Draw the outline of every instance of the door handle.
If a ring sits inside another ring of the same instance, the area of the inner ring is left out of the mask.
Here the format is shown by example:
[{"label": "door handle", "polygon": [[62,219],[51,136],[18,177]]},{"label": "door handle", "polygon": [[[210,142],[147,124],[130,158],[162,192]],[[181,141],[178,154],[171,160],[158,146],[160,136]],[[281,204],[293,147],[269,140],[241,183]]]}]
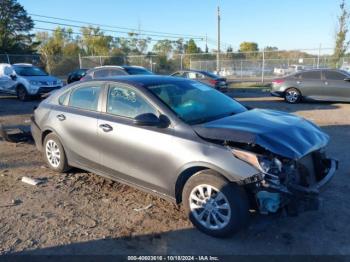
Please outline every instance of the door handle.
[{"label": "door handle", "polygon": [[326,81],[323,83],[326,85],[328,85],[328,82]]},{"label": "door handle", "polygon": [[107,124],[102,124],[98,126],[105,132],[109,132],[113,130],[112,126],[111,126]]},{"label": "door handle", "polygon": [[65,115],[61,114],[60,114],[56,116],[58,119],[58,120],[63,121],[66,119]]},{"label": "door handle", "polygon": [[301,81],[300,81],[295,82],[299,85],[300,83],[301,85]]}]

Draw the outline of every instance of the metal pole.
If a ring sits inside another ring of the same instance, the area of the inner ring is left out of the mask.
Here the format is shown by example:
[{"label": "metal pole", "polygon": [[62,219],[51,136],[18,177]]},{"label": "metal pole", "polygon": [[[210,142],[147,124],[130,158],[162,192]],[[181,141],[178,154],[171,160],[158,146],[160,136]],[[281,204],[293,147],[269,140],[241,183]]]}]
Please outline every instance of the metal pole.
[{"label": "metal pole", "polygon": [[9,55],[7,53],[6,55],[8,63],[9,64],[11,64],[10,61]]},{"label": "metal pole", "polygon": [[321,45],[320,43],[319,47],[317,61],[317,68],[319,68],[320,62],[321,49]]},{"label": "metal pole", "polygon": [[79,60],[79,67],[81,70],[82,66],[81,55],[80,52],[78,56]]},{"label": "metal pole", "polygon": [[181,54],[180,57],[180,70],[183,70],[183,54]]},{"label": "metal pole", "polygon": [[153,60],[151,55],[150,60],[150,62],[151,68],[150,68],[153,73]]},{"label": "metal pole", "polygon": [[243,79],[243,61],[241,60],[240,74],[240,78]]},{"label": "metal pole", "polygon": [[99,56],[100,64],[101,67],[102,65],[102,58],[103,57]]},{"label": "metal pole", "polygon": [[221,69],[220,66],[220,8],[218,5],[217,10],[217,35],[218,33],[217,38],[218,42],[217,47],[217,73],[218,75]]},{"label": "metal pole", "polygon": [[262,54],[262,75],[261,82],[264,83],[264,76],[265,62],[265,49],[263,49]]}]

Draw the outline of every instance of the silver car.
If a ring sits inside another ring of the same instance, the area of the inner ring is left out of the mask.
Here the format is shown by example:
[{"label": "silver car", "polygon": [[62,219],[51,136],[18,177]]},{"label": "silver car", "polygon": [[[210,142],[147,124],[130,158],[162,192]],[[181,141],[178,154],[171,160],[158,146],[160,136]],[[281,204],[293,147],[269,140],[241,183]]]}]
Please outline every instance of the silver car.
[{"label": "silver car", "polygon": [[32,118],[31,130],[37,147],[42,152],[47,164],[56,172],[66,172],[71,167],[78,167],[100,175],[158,195],[179,204],[183,203],[185,209],[194,225],[207,234],[219,237],[228,235],[244,227],[249,222],[249,209],[255,209],[264,214],[274,213],[286,208],[291,215],[301,211],[301,207],[316,208],[318,204],[318,192],[333,176],[337,167],[337,162],[326,157],[325,149],[330,138],[311,122],[296,116],[276,111],[253,109],[249,110],[236,101],[205,84],[183,78],[155,76],[126,76],[75,83],[58,91],[40,103]]},{"label": "silver car", "polygon": [[307,70],[289,75],[285,77],[276,79],[272,81],[272,89],[271,94],[274,96],[283,97],[287,103],[297,103],[303,100],[332,101],[341,101],[350,102],[350,74],[347,72],[342,70],[324,69],[315,69],[313,70]]}]

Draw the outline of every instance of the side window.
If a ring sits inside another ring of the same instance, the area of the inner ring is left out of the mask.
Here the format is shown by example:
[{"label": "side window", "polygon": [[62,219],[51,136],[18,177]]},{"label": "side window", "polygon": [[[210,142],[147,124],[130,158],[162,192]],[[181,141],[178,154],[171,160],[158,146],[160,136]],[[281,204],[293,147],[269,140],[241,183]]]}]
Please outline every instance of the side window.
[{"label": "side window", "polygon": [[134,118],[141,114],[148,113],[152,113],[158,115],[157,111],[141,96],[137,92],[132,89],[127,87],[117,86],[111,86],[108,91],[107,109],[107,113],[111,113],[112,114],[129,118]]},{"label": "side window", "polygon": [[7,66],[4,68],[4,74],[8,76],[9,76],[14,73],[13,69],[11,67]]},{"label": "side window", "polygon": [[60,105],[66,105],[65,101],[66,101],[69,94],[69,92],[66,92],[60,96],[58,102]]},{"label": "side window", "polygon": [[94,72],[94,78],[99,78],[108,77],[109,75],[109,69],[101,69]]},{"label": "side window", "polygon": [[87,110],[96,111],[98,103],[100,91],[101,87],[94,84],[95,85],[81,87],[77,88],[71,92],[69,103],[69,107],[70,106]]},{"label": "side window", "polygon": [[196,79],[205,79],[205,75],[198,73],[196,73]]},{"label": "side window", "polygon": [[321,71],[307,71],[309,72],[304,72],[300,75],[302,75],[302,79],[307,80],[320,80],[321,78]]},{"label": "side window", "polygon": [[115,76],[122,75],[126,75],[126,73],[124,71],[116,69],[110,69],[109,77],[110,76]]},{"label": "side window", "polygon": [[183,77],[183,73],[179,72],[175,73],[171,76],[176,77]]},{"label": "side window", "polygon": [[194,72],[188,72],[188,78],[191,79],[196,79],[197,78],[197,74]]},{"label": "side window", "polygon": [[328,80],[344,80],[346,77],[347,76],[339,72],[333,71],[324,71],[325,77]]}]

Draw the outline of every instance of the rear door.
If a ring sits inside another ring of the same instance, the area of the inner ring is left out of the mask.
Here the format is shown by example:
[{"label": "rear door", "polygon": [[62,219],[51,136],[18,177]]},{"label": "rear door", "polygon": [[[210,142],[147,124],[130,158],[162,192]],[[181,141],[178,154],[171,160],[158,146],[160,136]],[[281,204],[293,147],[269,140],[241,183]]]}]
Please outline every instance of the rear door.
[{"label": "rear door", "polygon": [[327,98],[327,100],[342,101],[350,101],[350,82],[344,80],[349,78],[349,76],[341,72],[333,70],[324,70],[325,84],[325,98]]},{"label": "rear door", "polygon": [[311,70],[300,73],[298,80],[297,78],[296,80],[296,86],[301,92],[304,97],[308,97],[314,99],[320,99],[324,97],[325,95],[324,90],[325,92],[325,84],[322,78],[321,70]]},{"label": "rear door", "polygon": [[50,116],[52,122],[51,125],[59,136],[64,146],[69,160],[74,162],[83,167],[98,169],[98,166],[100,162],[100,148],[97,137],[97,120],[100,114],[100,96],[103,84],[103,82],[99,82],[95,82],[83,83],[79,85],[72,90],[65,93],[59,98],[59,105],[53,107]]},{"label": "rear door", "polygon": [[120,83],[111,83],[106,92],[106,103],[105,112],[98,121],[98,126],[99,142],[101,149],[101,159],[102,163],[105,168],[105,173],[112,174],[118,179],[121,179],[130,183],[145,186],[161,192],[165,192],[168,186],[167,182],[168,166],[164,164],[174,160],[168,154],[173,132],[172,128],[145,127],[134,125],[134,118],[138,115],[146,113],[151,113],[159,115],[159,111],[151,103],[140,91],[131,86]]}]

